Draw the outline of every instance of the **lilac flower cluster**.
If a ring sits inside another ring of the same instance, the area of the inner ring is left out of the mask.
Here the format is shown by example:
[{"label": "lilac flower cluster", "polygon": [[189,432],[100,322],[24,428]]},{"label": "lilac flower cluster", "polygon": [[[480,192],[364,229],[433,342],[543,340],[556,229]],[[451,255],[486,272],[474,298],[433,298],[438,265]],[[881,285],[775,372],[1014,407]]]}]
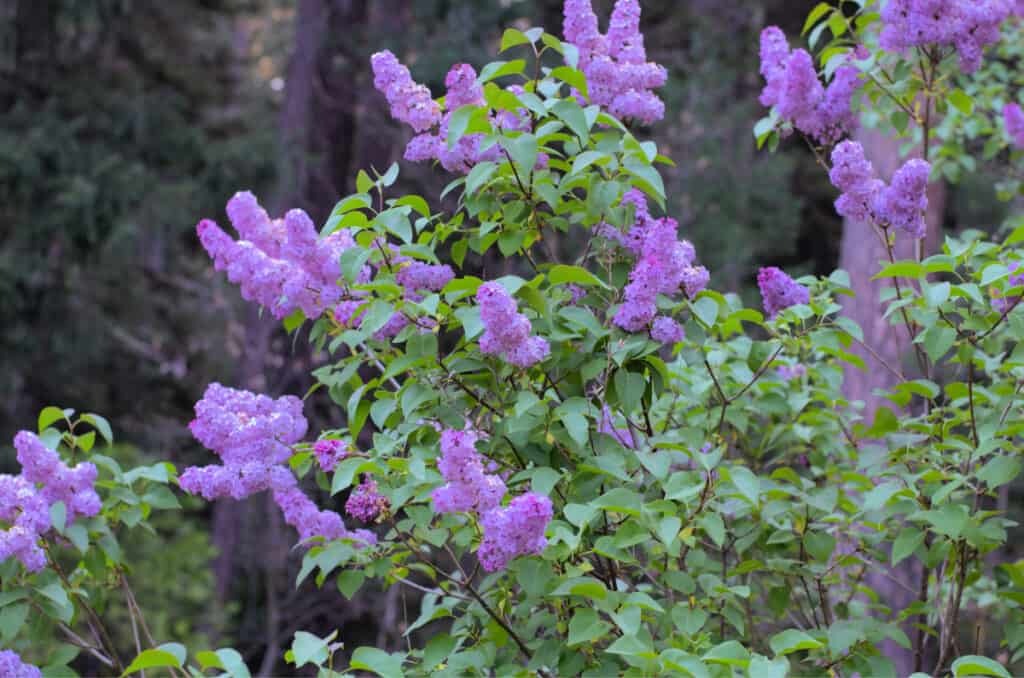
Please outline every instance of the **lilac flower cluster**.
[{"label": "lilac flower cluster", "polygon": [[93,517],[101,510],[101,501],[94,488],[97,472],[96,466],[89,462],[81,462],[71,469],[33,433],[21,430],[14,439],[18,462],[23,466],[19,476],[0,475],[0,519],[10,525],[8,529],[0,531],[0,560],[15,557],[30,571],[37,571],[45,567],[45,554],[38,543],[40,538],[51,526],[50,508],[59,501],[65,505],[65,523],[70,524],[79,516]]},{"label": "lilac flower cluster", "polygon": [[[999,313],[1006,313],[1011,310],[1019,303],[1021,299],[1020,295],[1003,295],[997,288],[993,288],[992,293],[992,306],[995,311]],[[1024,268],[1017,261],[1008,263],[1008,279],[1007,286],[1014,287],[1024,286]]]},{"label": "lilac flower cluster", "polygon": [[858,142],[846,141],[834,148],[831,158],[833,166],[830,172],[830,181],[842,192],[835,204],[838,213],[855,221],[875,224],[883,228],[893,227],[905,232],[913,238],[924,237],[927,227],[924,217],[928,205],[927,188],[931,165],[925,161],[918,159],[908,160],[894,175],[888,186],[876,176],[872,164],[865,156],[863,147]]},{"label": "lilac flower cluster", "polygon": [[[236,242],[212,220],[204,219],[196,226],[200,241],[213,260],[216,269],[226,271],[229,280],[240,286],[243,298],[254,301],[267,308],[277,318],[283,318],[300,308],[307,317],[315,318],[341,300],[343,291],[336,283],[340,273],[339,260],[342,252],[355,246],[351,233],[346,230],[339,230],[324,238],[318,238],[315,226],[304,211],[296,209],[290,210],[283,219],[271,220],[251,192],[239,192],[232,197],[227,206],[228,217],[240,237]],[[358,282],[366,282],[368,271],[364,271]]]},{"label": "lilac flower cluster", "polygon": [[390,507],[390,501],[378,492],[378,484],[367,474],[362,483],[351,492],[345,506],[346,512],[350,515],[364,522],[370,522],[374,520],[380,515],[387,512]]},{"label": "lilac flower cluster", "polygon": [[499,355],[508,362],[519,367],[529,367],[545,359],[550,354],[550,346],[544,338],[530,335],[532,328],[527,317],[518,312],[516,303],[501,284],[496,282],[490,282],[482,284],[476,293],[476,300],[479,305],[484,332],[479,341],[481,353]]},{"label": "lilac flower cluster", "polygon": [[0,650],[0,675],[10,678],[41,678],[42,674],[38,667],[23,662],[20,656],[12,650]]},{"label": "lilac flower cluster", "polygon": [[766,267],[760,269],[758,276],[758,283],[764,306],[769,318],[774,318],[780,310],[796,305],[809,303],[810,297],[808,289],[794,280],[777,267]]},{"label": "lilac flower cluster", "polygon": [[527,492],[511,500],[508,506],[496,508],[483,515],[481,522],[484,533],[477,555],[485,571],[492,572],[505,568],[510,561],[521,555],[540,555],[548,543],[544,533],[554,514],[550,498],[531,492]]},{"label": "lilac flower cluster", "polygon": [[848,64],[839,67],[827,89],[820,81],[811,55],[803,49],[791,50],[785,36],[779,27],[772,26],[762,30],[760,46],[761,73],[767,82],[759,98],[763,105],[776,107],[779,116],[797,129],[824,144],[833,144],[856,128],[857,122],[851,103],[853,95],[859,86],[858,70],[853,66]]},{"label": "lilac flower cluster", "polygon": [[955,47],[959,55],[961,69],[967,73],[973,73],[981,65],[984,47],[1000,40],[1000,24],[1015,11],[1013,0],[889,0],[882,9],[881,16],[883,26],[879,42],[884,49],[896,52],[903,52],[911,48],[932,46]]},{"label": "lilac flower cluster", "polygon": [[650,90],[663,86],[667,78],[666,68],[648,60],[639,23],[641,10],[638,0],[617,0],[612,13],[607,34],[603,35],[599,32],[597,19],[590,0],[565,0],[563,32],[566,41],[576,46],[579,52],[579,69],[586,74],[590,100],[620,119],[631,119],[650,124],[664,118],[664,102]]},{"label": "lilac flower cluster", "polygon": [[438,461],[438,469],[447,484],[433,490],[432,497],[435,510],[442,513],[457,512],[471,512],[484,513],[498,506],[506,492],[506,485],[499,475],[486,473],[480,456],[474,447],[480,436],[472,430],[462,431],[447,429],[442,432],[440,441],[441,457]]},{"label": "lilac flower cluster", "polygon": [[507,507],[500,506],[507,489],[500,475],[486,473],[481,457],[474,447],[480,436],[473,430],[464,431],[445,429],[441,435],[441,455],[437,466],[446,483],[432,492],[433,507],[438,513],[470,512],[479,514],[484,533],[478,552],[478,558],[486,571],[491,572],[504,568],[508,562],[520,555],[540,554],[546,546],[545,529],[553,516],[550,499],[531,492],[513,498]]},{"label": "lilac flower cluster", "polygon": [[440,107],[432,98],[429,89],[415,82],[407,68],[388,50],[372,54],[371,61],[375,88],[384,94],[391,108],[391,116],[410,125],[416,132],[422,132],[435,126],[440,122],[441,116]]},{"label": "lilac flower cluster", "polygon": [[352,453],[352,449],[350,445],[344,441],[335,439],[325,439],[317,441],[314,445],[314,454],[317,460],[319,467],[325,472],[332,472],[340,461],[344,459]]},{"label": "lilac flower cluster", "polygon": [[805,365],[797,363],[799,364],[789,364],[779,365],[776,371],[780,378],[787,381],[792,381],[801,378],[807,374],[807,369]]},{"label": "lilac flower cluster", "polygon": [[1024,111],[1021,106],[1015,103],[1008,103],[1003,107],[1003,112],[1005,127],[1013,145],[1024,150]]},{"label": "lilac flower cluster", "polygon": [[669,345],[683,341],[685,334],[684,328],[673,318],[666,316],[659,316],[654,320],[651,331],[651,337],[656,341]]},{"label": "lilac flower cluster", "polygon": [[635,449],[635,442],[632,433],[628,427],[624,428],[619,428],[615,427],[611,411],[607,404],[602,407],[602,417],[599,423],[598,432],[609,435],[619,442],[624,447],[630,449]]},{"label": "lilac flower cluster", "polygon": [[[630,275],[630,282],[624,290],[624,300],[613,319],[614,323],[627,331],[636,332],[645,328],[656,318],[658,294],[672,295],[682,287],[691,299],[706,286],[710,276],[704,267],[694,266],[695,250],[690,242],[677,240],[678,223],[670,218],[654,219],[650,215],[646,199],[642,192],[632,189],[623,196],[622,203],[635,205],[635,222],[626,234],[606,224],[598,226],[600,235],[618,242],[637,256],[637,261]],[[658,328],[658,336],[677,336],[681,328],[671,328],[666,322],[672,319],[662,319]]]},{"label": "lilac flower cluster", "polygon": [[345,528],[339,515],[330,511],[320,511],[302,491],[286,464],[291,454],[291,446],[300,441],[307,431],[307,422],[302,413],[302,401],[292,395],[276,399],[212,383],[195,407],[196,417],[189,425],[194,437],[222,459],[223,464],[188,468],[181,474],[179,482],[183,490],[211,500],[227,497],[238,499],[269,489],[284,515],[286,522],[296,528],[303,540],[316,536],[332,539],[351,537],[367,543],[375,543],[374,534],[366,532],[349,533]]}]

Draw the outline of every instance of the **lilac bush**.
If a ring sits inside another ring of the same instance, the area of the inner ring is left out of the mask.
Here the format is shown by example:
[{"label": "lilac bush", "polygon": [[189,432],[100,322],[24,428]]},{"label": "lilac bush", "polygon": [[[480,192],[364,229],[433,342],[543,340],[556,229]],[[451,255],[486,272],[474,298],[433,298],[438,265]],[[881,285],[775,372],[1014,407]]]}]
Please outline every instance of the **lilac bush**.
[{"label": "lilac bush", "polygon": [[[903,646],[918,675],[1007,676],[1024,668],[1024,564],[1000,556],[1016,525],[998,506],[999,492],[1020,475],[1022,298],[1024,221],[1016,214],[1007,235],[991,241],[975,230],[947,237],[937,254],[924,253],[928,182],[973,164],[953,129],[985,137],[986,152],[1012,165],[1022,157],[1007,144],[1020,124],[1008,83],[985,63],[1016,53],[1020,8],[999,0],[818,4],[807,19],[807,47],[793,48],[777,27],[761,33],[764,117],[753,129],[759,146],[804,142],[837,190],[836,212],[873,228],[891,259],[872,274],[895,283],[881,297],[894,334],[913,337],[914,360],[882,365],[896,383],[872,416],[841,394],[844,369],[875,369],[848,349],[894,338],[865,335],[835,300],[851,293],[847,272],[797,279],[775,266],[759,270],[757,309],[718,289],[670,214],[659,167],[670,162],[638,129],[663,117],[665,70],[646,56],[637,0],[617,0],[604,34],[589,0],[566,0],[562,37],[536,29],[505,31],[500,49],[525,58],[451,68],[439,100],[389,51],[373,55],[374,87],[413,133],[404,156],[453,174],[448,212],[415,195],[391,195],[400,168],[357,175],[355,194],[342,197],[321,229],[298,209],[272,219],[249,193],[237,193],[226,206],[237,240],[206,219],[196,230],[215,267],[248,298],[308,338],[325,363],[313,372],[309,395],[337,405],[337,427],[310,432],[299,397],[260,395],[212,383],[197,405],[192,435],[220,461],[182,470],[163,464],[126,471],[92,446],[97,432],[110,442],[105,420],[50,408],[16,441],[23,474],[0,477],[2,600],[37,600],[48,623],[17,628],[18,654],[0,654],[13,674],[35,659],[31,634],[57,631],[118,675],[163,667],[198,677],[210,669],[247,677],[248,668],[229,648],[192,653],[175,642],[138,641],[134,661],[117,656],[92,601],[128,585],[115,537],[145,522],[151,509],[177,507],[167,483],[209,501],[232,501],[267,491],[295,533],[301,575],[354,596],[361,586],[400,587],[411,611],[402,648],[358,647],[339,630],[322,637],[300,630],[285,660],[320,675],[684,675],[699,676],[896,675],[891,646]],[[905,139],[914,152],[891,177],[880,177],[851,133],[868,122]],[[874,574],[898,581],[913,601],[883,600],[868,584]],[[59,555],[103,564],[65,579]],[[502,257],[502,276],[478,275],[484,257]],[[896,261],[896,237],[916,243],[914,258]],[[961,630],[985,628],[970,648]],[[568,256],[551,239],[579,244]]]}]

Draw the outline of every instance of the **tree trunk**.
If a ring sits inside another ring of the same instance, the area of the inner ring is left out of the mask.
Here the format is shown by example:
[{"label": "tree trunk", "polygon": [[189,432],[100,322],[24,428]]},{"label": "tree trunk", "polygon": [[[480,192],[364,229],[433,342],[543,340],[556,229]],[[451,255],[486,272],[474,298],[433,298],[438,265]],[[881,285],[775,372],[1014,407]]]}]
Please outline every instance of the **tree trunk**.
[{"label": "tree trunk", "polygon": [[[895,407],[892,403],[874,394],[877,389],[889,390],[899,382],[894,370],[913,378],[919,369],[914,359],[909,335],[900,315],[896,314],[887,319],[879,296],[882,289],[892,285],[892,279],[870,280],[888,258],[884,244],[872,226],[847,219],[844,223],[839,266],[850,274],[851,286],[856,296],[842,298],[844,314],[858,323],[864,332],[864,341],[874,354],[857,345],[850,349],[865,361],[867,369],[862,371],[852,366],[846,367],[843,389],[847,399],[864,401],[864,421],[870,423],[881,406]],[[865,585],[877,593],[881,601],[895,611],[905,609],[914,599],[909,590],[918,590],[921,574],[919,565],[908,559],[888,574],[907,585],[901,586],[885,575],[873,572],[866,577]],[[904,161],[899,155],[899,142],[875,130],[863,129],[857,134],[867,157],[873,164],[879,176],[887,182]],[[924,257],[936,250],[941,240],[942,217],[945,205],[945,187],[941,182],[929,186],[929,205],[926,217],[928,229],[923,245]],[[884,653],[895,663],[897,675],[910,675],[914,670],[914,653],[889,640],[882,645]],[[895,254],[896,260],[914,258],[914,241],[898,233],[896,240]],[[916,635],[908,622],[903,630],[912,638]]]}]

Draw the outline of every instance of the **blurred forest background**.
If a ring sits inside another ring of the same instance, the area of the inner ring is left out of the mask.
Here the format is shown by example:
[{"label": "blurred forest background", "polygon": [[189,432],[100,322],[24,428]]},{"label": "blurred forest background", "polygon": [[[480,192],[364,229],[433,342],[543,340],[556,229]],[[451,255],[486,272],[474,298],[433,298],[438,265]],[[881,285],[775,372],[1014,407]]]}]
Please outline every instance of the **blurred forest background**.
[{"label": "blurred forest background", "polygon": [[[200,216],[223,219],[224,204],[237,189],[252,189],[274,215],[299,206],[321,223],[339,197],[353,191],[356,170],[373,166],[381,171],[400,158],[408,132],[389,120],[385,100],[372,89],[369,54],[388,47],[410,66],[415,77],[440,92],[448,65],[462,60],[478,67],[495,56],[503,27],[542,26],[561,34],[561,0],[184,0],[136,3],[129,0],[0,0],[0,390],[0,441],[8,442],[19,428],[31,428],[40,407],[53,404],[106,414],[123,445],[118,455],[170,459],[180,467],[208,459],[186,429],[192,406],[210,381],[267,392],[304,394],[310,384],[309,369],[319,358],[251,306],[212,268],[193,231]],[[758,265],[779,265],[792,274],[828,274],[840,261],[843,225],[832,209],[833,189],[805,146],[793,141],[774,154],[757,152],[750,128],[759,117],[758,33],[770,22],[797,36],[812,0],[645,0],[642,23],[651,57],[669,68],[666,117],[649,134],[678,165],[665,171],[671,211],[713,275],[713,287],[751,296]],[[160,639],[237,646],[254,670],[283,671],[273,664],[298,628],[322,634],[337,627],[350,645],[400,646],[405,608],[415,618],[415,602],[365,588],[351,602],[308,581],[296,591],[294,537],[273,506],[256,497],[242,503],[190,504],[186,519],[163,524],[160,539],[138,538],[134,547],[147,554],[134,579]],[[947,229],[994,227],[1003,212],[984,178],[949,188],[937,219]],[[436,199],[447,179],[428,167],[403,164],[399,188]],[[315,428],[337,422],[337,409],[318,393],[307,407]],[[13,470],[14,453],[0,446],[0,472]],[[611,1],[596,1],[606,17]]]}]

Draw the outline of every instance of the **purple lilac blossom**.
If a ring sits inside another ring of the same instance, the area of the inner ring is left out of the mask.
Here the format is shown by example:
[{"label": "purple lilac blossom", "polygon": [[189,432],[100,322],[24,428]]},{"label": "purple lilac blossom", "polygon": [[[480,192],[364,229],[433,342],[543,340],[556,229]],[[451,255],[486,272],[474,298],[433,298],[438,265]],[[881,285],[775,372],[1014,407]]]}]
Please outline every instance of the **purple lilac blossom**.
[{"label": "purple lilac blossom", "polygon": [[667,72],[661,65],[647,61],[644,39],[639,27],[640,9],[638,0],[617,0],[614,6],[607,35],[601,35],[590,0],[565,0],[563,32],[566,41],[576,46],[579,52],[579,68],[587,76],[589,100],[621,119],[633,119],[649,125],[664,117],[664,102],[650,90],[663,86],[667,78]]},{"label": "purple lilac blossom", "polygon": [[825,144],[833,144],[856,129],[857,121],[851,102],[860,84],[858,71],[853,65],[845,64],[838,68],[827,88],[821,84],[811,55],[801,48],[791,52],[784,33],[777,27],[771,26],[762,30],[760,42],[761,73],[766,82],[759,99],[763,105],[775,107],[780,117],[789,122],[797,129]]},{"label": "purple lilac blossom", "polygon": [[[682,285],[687,297],[691,299],[695,298],[699,293],[705,289],[710,281],[710,273],[704,266],[690,266],[684,269]],[[685,240],[685,244],[689,244]]]},{"label": "purple lilac blossom", "polygon": [[438,292],[454,278],[454,273],[449,265],[432,265],[420,262],[410,262],[399,268],[395,275],[396,282],[405,288],[407,292],[414,293],[422,291],[429,291]]},{"label": "purple lilac blossom", "polygon": [[1007,103],[1003,109],[1003,116],[1006,129],[1013,145],[1024,150],[1024,111],[1021,106],[1015,103]]},{"label": "purple lilac blossom", "polygon": [[763,300],[765,310],[770,318],[774,318],[779,311],[794,305],[809,303],[810,298],[808,289],[795,281],[777,267],[766,267],[760,269],[758,276],[758,283]]},{"label": "purple lilac blossom", "polygon": [[461,512],[474,512],[483,513],[498,506],[507,491],[504,482],[499,475],[485,473],[481,457],[474,447],[480,436],[472,430],[463,431],[447,429],[442,432],[440,444],[441,456],[438,461],[438,470],[447,483],[433,491],[432,498],[435,511],[440,513]]},{"label": "purple lilac blossom", "polygon": [[38,667],[23,662],[20,656],[15,652],[11,650],[0,650],[0,676],[7,678],[41,678],[42,674]]},{"label": "purple lilac blossom", "polygon": [[873,223],[883,228],[893,227],[906,233],[914,238],[923,238],[927,230],[924,215],[928,205],[927,186],[931,167],[929,163],[919,159],[908,160],[894,175],[889,186],[875,176],[873,167],[865,156],[863,148],[858,142],[844,141],[833,150],[830,180],[842,193],[835,202],[836,210],[840,215],[862,223]]},{"label": "purple lilac blossom", "polygon": [[493,509],[484,515],[481,520],[484,533],[477,555],[485,571],[492,572],[505,568],[512,559],[524,555],[540,555],[548,543],[544,533],[553,515],[552,502],[546,497],[529,491],[511,500],[508,506]]},{"label": "purple lilac blossom", "polygon": [[97,472],[95,465],[90,462],[81,462],[72,468],[67,466],[55,451],[51,450],[32,432],[22,431],[15,436],[14,443],[17,453],[17,458],[22,467],[22,477],[31,484],[42,484],[40,492],[48,507],[58,502],[63,502],[66,509],[66,523],[70,524],[79,516],[91,517],[97,515],[101,508],[101,501],[94,488]]},{"label": "purple lilac blossom", "polygon": [[287,464],[292,452],[291,446],[299,442],[306,433],[308,424],[302,413],[302,401],[292,395],[276,399],[212,383],[195,407],[196,417],[189,426],[195,438],[221,458],[223,464],[188,468],[180,476],[179,483],[184,491],[212,500],[227,497],[242,499],[260,491],[271,490],[288,523],[297,529],[303,541],[317,535],[330,539],[350,537],[373,544],[372,535],[351,533],[346,530],[339,515],[330,511],[319,511],[310,499],[303,494]]},{"label": "purple lilac blossom", "polygon": [[317,460],[319,467],[325,472],[332,472],[340,461],[344,459],[352,453],[350,445],[344,441],[335,439],[324,439],[317,441],[314,445],[314,454]]},{"label": "purple lilac blossom", "polygon": [[529,367],[545,359],[550,354],[550,347],[547,341],[541,337],[530,336],[532,329],[530,322],[525,315],[518,313],[516,302],[499,282],[489,282],[481,285],[476,294],[476,300],[479,306],[484,332],[479,341],[481,353],[500,355],[508,362],[519,367]]},{"label": "purple lilac blossom", "polygon": [[380,515],[387,512],[390,507],[390,501],[378,492],[378,484],[367,474],[362,483],[351,492],[345,506],[346,513],[364,522],[370,522],[374,520]]},{"label": "purple lilac blossom", "polygon": [[784,364],[777,367],[777,373],[783,380],[792,381],[801,378],[807,374],[807,368],[802,364]]},{"label": "purple lilac blossom", "polygon": [[630,449],[635,449],[635,442],[632,433],[629,428],[618,428],[614,426],[612,414],[610,408],[605,404],[602,409],[602,417],[599,423],[598,432],[609,435],[618,441],[624,447]]},{"label": "purple lilac blossom", "polygon": [[[1006,295],[1000,292],[997,287],[992,289],[992,306],[995,311],[999,313],[1006,313],[1020,303],[1021,295]],[[1013,287],[1024,286],[1024,268],[1018,262],[1014,261],[1007,264],[1008,272],[1008,278],[1007,287]]]},{"label": "purple lilac blossom", "polygon": [[901,53],[913,48],[930,46],[955,47],[959,55],[961,69],[966,73],[972,73],[981,65],[984,47],[1000,40],[1000,24],[1014,11],[1013,0],[889,0],[881,10],[882,28],[879,42],[884,49]]},{"label": "purple lilac blossom", "polygon": [[682,326],[672,318],[667,316],[659,316],[654,320],[651,331],[651,337],[656,341],[669,345],[677,343],[681,341],[685,338],[685,332]]},{"label": "purple lilac blossom", "polygon": [[[267,308],[277,318],[283,318],[300,308],[307,317],[315,318],[339,302],[344,291],[336,283],[340,273],[339,260],[342,252],[356,246],[350,232],[343,229],[319,239],[315,227],[303,210],[290,210],[282,220],[271,220],[251,192],[239,192],[234,195],[227,205],[229,219],[239,234],[239,240],[234,240],[209,219],[201,220],[196,228],[201,243],[214,261],[215,269],[225,271],[229,280],[239,285],[244,299],[254,301]],[[369,270],[360,273],[359,282],[367,282]]]},{"label": "purple lilac blossom", "polygon": [[371,55],[371,65],[375,76],[374,83],[375,88],[384,94],[391,108],[392,117],[408,124],[417,132],[422,132],[433,127],[439,123],[441,118],[440,107],[432,99],[429,89],[413,80],[407,67],[401,64],[394,54],[387,50]]},{"label": "purple lilac blossom", "polygon": [[692,265],[692,246],[677,239],[677,222],[670,217],[651,221],[643,236],[643,242],[638,260],[630,274],[630,281],[624,291],[624,300],[613,319],[614,323],[627,331],[636,332],[644,328],[654,319],[657,309],[657,294],[671,295],[676,292],[683,282],[686,270]]}]

